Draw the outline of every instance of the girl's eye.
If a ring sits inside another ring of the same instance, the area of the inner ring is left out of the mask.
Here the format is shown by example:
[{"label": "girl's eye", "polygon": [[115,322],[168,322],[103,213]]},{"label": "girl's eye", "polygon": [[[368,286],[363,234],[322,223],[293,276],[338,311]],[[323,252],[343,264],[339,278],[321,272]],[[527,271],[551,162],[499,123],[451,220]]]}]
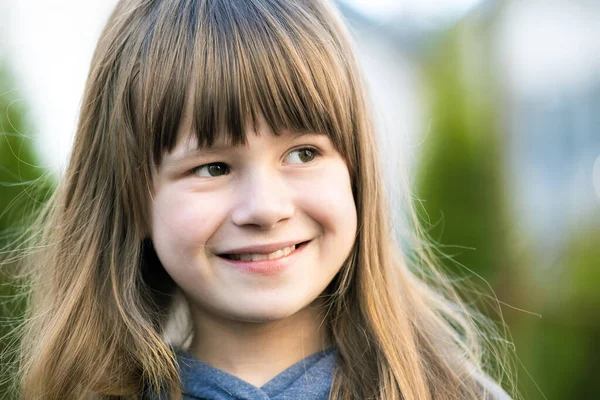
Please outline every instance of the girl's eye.
[{"label": "girl's eye", "polygon": [[215,177],[229,174],[230,170],[226,164],[219,162],[211,163],[202,165],[193,169],[192,171],[195,175],[203,177]]},{"label": "girl's eye", "polygon": [[303,148],[291,151],[286,157],[285,160],[287,164],[304,164],[313,161],[318,155],[318,150],[311,148]]}]

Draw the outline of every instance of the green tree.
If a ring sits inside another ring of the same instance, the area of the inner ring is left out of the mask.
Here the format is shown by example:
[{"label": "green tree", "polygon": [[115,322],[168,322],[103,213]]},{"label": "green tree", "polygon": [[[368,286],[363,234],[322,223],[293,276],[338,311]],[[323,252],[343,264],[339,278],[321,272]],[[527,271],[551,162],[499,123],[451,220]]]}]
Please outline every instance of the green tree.
[{"label": "green tree", "polygon": [[[507,302],[512,294],[507,291],[513,287],[509,282],[516,278],[511,269],[515,268],[513,253],[509,242],[508,205],[504,186],[502,140],[494,112],[493,81],[487,50],[488,24],[476,21],[464,21],[443,36],[432,49],[425,63],[431,114],[431,123],[422,147],[416,178],[416,194],[421,201],[418,211],[424,226],[451,277],[462,282],[462,287],[472,289],[461,291],[467,301],[499,323],[499,329],[503,331],[501,310],[495,296]],[[509,361],[509,368],[513,369],[513,354],[507,354],[507,360],[490,357],[486,362],[489,368],[503,370],[499,365]],[[507,348],[505,342],[488,337],[499,348]],[[506,389],[511,391],[516,382],[506,383]]]},{"label": "green tree", "polygon": [[485,52],[486,31],[476,25],[463,24],[450,31],[438,43],[427,62],[427,67],[432,115],[431,125],[423,147],[420,166],[417,176],[417,194],[423,201],[422,215],[433,239],[440,243],[442,251],[457,262],[448,262],[448,267],[460,275],[465,275],[465,270],[459,264],[493,281],[506,265],[508,254],[505,194],[503,188],[501,142],[493,112],[492,89],[489,67],[485,62],[490,57]]},{"label": "green tree", "polygon": [[490,24],[465,21],[444,36],[437,44],[425,64],[429,81],[432,116],[431,128],[423,145],[420,168],[417,174],[417,194],[422,201],[422,216],[426,225],[431,222],[430,235],[455,262],[447,261],[447,268],[461,276],[470,275],[463,266],[486,278],[502,301],[526,310],[503,308],[519,360],[519,389],[524,399],[595,399],[600,391],[599,381],[596,377],[599,365],[600,305],[600,232],[598,215],[590,215],[586,224],[579,223],[571,231],[561,258],[557,260],[559,275],[540,285],[534,267],[540,258],[527,243],[534,242],[522,232],[514,232],[508,227],[521,225],[509,217],[509,204],[503,176],[503,143],[495,109],[502,110],[494,101],[499,91],[493,89],[499,77],[494,77],[490,62],[488,33]]},{"label": "green tree", "polygon": [[[538,301],[542,318],[532,319],[521,315],[515,322],[515,338],[523,364],[527,366],[537,385],[543,392],[548,400],[573,399],[596,399],[600,389],[600,381],[596,378],[600,362],[600,290],[600,268],[600,215],[589,215],[585,223],[578,222],[570,230],[567,242],[560,258],[555,261],[559,271],[554,278],[545,284],[543,291],[538,291]],[[522,386],[523,394],[526,399],[542,398],[538,389],[531,380],[525,379]]]},{"label": "green tree", "polygon": [[0,59],[0,252],[0,371],[0,398],[5,399],[18,397],[11,390],[11,380],[13,376],[18,337],[14,335],[14,329],[22,322],[26,304],[26,289],[15,276],[19,273],[14,264],[1,261],[7,259],[8,252],[17,244],[17,238],[26,231],[26,223],[48,196],[52,187],[42,181],[45,171],[38,166],[39,162],[33,147],[33,142],[29,136],[29,128],[27,123],[24,102],[12,86],[13,82],[5,60]]}]

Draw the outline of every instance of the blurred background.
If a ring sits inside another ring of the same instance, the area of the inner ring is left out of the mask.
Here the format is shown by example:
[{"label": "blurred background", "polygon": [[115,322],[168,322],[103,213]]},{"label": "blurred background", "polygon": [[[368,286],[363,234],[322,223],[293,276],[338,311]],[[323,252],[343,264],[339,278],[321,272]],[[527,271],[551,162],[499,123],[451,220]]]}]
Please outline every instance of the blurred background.
[{"label": "blurred background", "polygon": [[[459,276],[471,276],[477,285],[491,286],[497,296],[516,351],[519,389],[524,399],[600,399],[600,161],[600,3],[596,0],[443,0],[337,0],[354,36],[369,90],[391,189],[397,187],[398,169],[408,173],[410,184],[409,196],[418,198],[419,213],[429,234],[452,259],[446,266]],[[66,164],[75,128],[79,104],[94,45],[115,1],[99,0],[80,1],[0,0],[0,247],[4,247],[20,228],[21,218],[34,210],[47,196],[49,181],[57,181]],[[23,302],[13,296],[19,289],[11,285],[11,274],[0,270],[0,376],[6,376],[12,341],[6,334],[22,315]],[[6,389],[0,378],[0,399]]]}]

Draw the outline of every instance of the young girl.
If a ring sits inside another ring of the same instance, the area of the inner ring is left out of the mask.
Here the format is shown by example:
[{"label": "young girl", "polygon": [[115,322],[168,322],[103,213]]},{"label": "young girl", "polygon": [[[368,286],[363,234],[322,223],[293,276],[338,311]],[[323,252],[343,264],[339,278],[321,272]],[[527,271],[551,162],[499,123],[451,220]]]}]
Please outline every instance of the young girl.
[{"label": "young girl", "polygon": [[489,376],[490,354],[483,345],[492,338],[482,335],[473,318],[425,253],[416,256],[413,270],[394,243],[378,163],[375,139],[349,37],[336,10],[322,0],[120,0],[102,34],[92,62],[70,165],[43,219],[39,250],[31,259],[34,275],[31,311],[22,344],[21,386],[24,399],[174,398],[201,399],[503,399],[508,397]]}]

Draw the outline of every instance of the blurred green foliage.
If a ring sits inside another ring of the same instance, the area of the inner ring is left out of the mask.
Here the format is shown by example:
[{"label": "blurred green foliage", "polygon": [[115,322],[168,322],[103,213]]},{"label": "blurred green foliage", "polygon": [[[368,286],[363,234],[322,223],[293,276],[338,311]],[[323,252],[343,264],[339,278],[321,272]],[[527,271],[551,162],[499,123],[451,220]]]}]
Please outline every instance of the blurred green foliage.
[{"label": "blurred green foliage", "polygon": [[[24,102],[13,87],[14,82],[5,60],[0,59],[0,252],[0,261],[8,256],[8,252],[19,243],[18,238],[27,230],[27,223],[47,198],[52,189],[47,180],[41,180],[47,174],[39,165],[39,161],[34,149],[32,140],[28,135],[30,128],[26,120],[27,116]],[[16,277],[19,273],[14,264],[0,262],[0,370],[3,371],[0,377],[0,399],[17,398],[11,391],[11,380],[14,370],[18,337],[13,334],[15,329],[23,320],[26,303],[26,289]]]},{"label": "blurred green foliage", "polygon": [[11,86],[13,81],[5,62],[0,61],[0,194],[0,245],[13,241],[15,237],[23,227],[19,226],[20,222],[29,219],[33,210],[37,208],[46,196],[43,190],[41,192],[35,185],[41,182],[40,178],[46,175],[46,171],[40,167],[39,159],[35,152],[33,140],[29,135],[30,128],[27,123],[24,101]]},{"label": "blurred green foliage", "polygon": [[[425,70],[428,81],[432,123],[423,146],[415,189],[422,202],[421,216],[432,238],[439,243],[440,251],[447,256],[445,265],[453,275],[472,277],[471,282],[481,284],[481,291],[489,293],[484,282],[469,272],[479,275],[487,281],[502,302],[501,309],[516,349],[519,391],[523,399],[531,400],[596,399],[600,393],[600,381],[596,378],[600,367],[600,241],[600,219],[598,215],[590,215],[587,224],[579,224],[564,236],[568,238],[560,256],[546,272],[536,267],[544,258],[533,244],[537,240],[514,228],[520,225],[512,213],[511,192],[505,177],[506,137],[502,130],[502,102],[497,100],[502,77],[493,76],[490,34],[494,20],[479,20],[475,17],[464,21],[443,35],[425,60]],[[496,321],[499,316],[482,301],[481,305]]]},{"label": "blurred green foliage", "polygon": [[[590,215],[588,221],[576,225],[567,234],[568,239],[560,257],[552,264],[553,271],[546,271],[556,276],[551,281],[545,283],[543,288],[535,288],[541,285],[535,277],[529,278],[530,282],[522,282],[521,287],[534,289],[520,293],[521,298],[538,304],[536,311],[541,314],[542,318],[532,318],[520,313],[513,313],[510,322],[520,358],[522,362],[548,400],[569,399],[597,399],[600,392],[600,381],[597,377],[600,366],[600,288],[600,215]],[[532,380],[525,377],[521,377],[524,399],[535,399],[542,398]]]},{"label": "blurred green foliage", "polygon": [[473,54],[464,54],[464,37],[474,34],[466,28],[459,26],[442,38],[428,60],[425,68],[429,82],[429,93],[432,122],[425,141],[416,183],[418,196],[422,201],[422,217],[432,239],[440,243],[441,251],[453,259],[446,264],[453,272],[462,276],[470,274],[465,267],[488,279],[495,279],[496,274],[504,268],[510,253],[507,242],[507,228],[508,222],[501,153],[503,149],[494,114],[493,105],[489,96],[492,90],[488,77],[480,74],[468,75],[467,62],[478,60],[477,71],[484,71],[487,67],[484,63],[487,58],[476,48],[468,48]]}]

